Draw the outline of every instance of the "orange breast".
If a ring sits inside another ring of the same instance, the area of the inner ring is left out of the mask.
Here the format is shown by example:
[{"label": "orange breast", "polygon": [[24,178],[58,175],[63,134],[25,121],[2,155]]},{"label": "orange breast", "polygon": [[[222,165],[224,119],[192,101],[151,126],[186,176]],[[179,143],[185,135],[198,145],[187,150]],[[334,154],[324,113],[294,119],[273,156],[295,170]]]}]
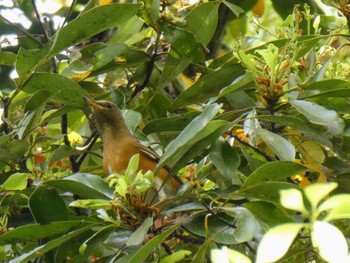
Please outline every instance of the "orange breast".
[{"label": "orange breast", "polygon": [[[145,172],[149,170],[154,171],[157,164],[154,160],[150,159],[144,152],[140,150],[140,145],[135,138],[128,136],[124,136],[126,137],[120,138],[116,141],[108,140],[107,139],[108,143],[104,143],[103,158],[103,162],[104,172],[108,175],[112,173],[124,174],[128,166],[130,159],[136,154],[140,154],[139,167],[139,171]],[[165,169],[161,169],[157,175],[158,180],[156,180],[159,187],[168,175],[168,171]],[[175,179],[171,178],[166,184],[166,185],[174,190],[178,189],[180,185]]]}]

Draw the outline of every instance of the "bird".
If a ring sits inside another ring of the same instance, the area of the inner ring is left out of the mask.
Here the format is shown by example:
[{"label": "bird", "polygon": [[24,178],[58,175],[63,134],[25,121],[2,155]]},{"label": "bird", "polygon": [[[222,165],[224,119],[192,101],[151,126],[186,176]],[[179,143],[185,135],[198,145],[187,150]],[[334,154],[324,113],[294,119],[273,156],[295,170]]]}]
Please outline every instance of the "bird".
[{"label": "bird", "polygon": [[[119,108],[112,102],[104,100],[100,100],[96,101],[88,97],[83,97],[87,105],[89,106],[96,121],[96,125],[103,144],[103,167],[105,174],[109,175],[113,173],[124,174],[128,166],[130,160],[134,155],[139,154],[139,166],[137,171],[147,172],[148,171],[154,171],[158,162],[158,155],[151,149],[146,147],[138,141],[136,137],[131,134],[124,120],[123,115]],[[164,199],[168,196],[174,196],[181,185],[180,179],[175,177],[168,178],[169,172],[166,168],[161,168],[157,174],[154,181],[155,187],[159,192],[160,200]]]}]

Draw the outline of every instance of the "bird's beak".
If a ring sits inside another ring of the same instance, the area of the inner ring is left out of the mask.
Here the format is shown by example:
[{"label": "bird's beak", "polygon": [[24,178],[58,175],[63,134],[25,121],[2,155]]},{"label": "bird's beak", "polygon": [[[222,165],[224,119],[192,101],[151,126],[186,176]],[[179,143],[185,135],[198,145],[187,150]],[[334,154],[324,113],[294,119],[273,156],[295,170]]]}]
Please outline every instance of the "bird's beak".
[{"label": "bird's beak", "polygon": [[90,106],[91,109],[102,109],[101,105],[98,104],[98,103],[91,99],[85,96],[83,96],[83,98],[87,104],[89,106]]}]

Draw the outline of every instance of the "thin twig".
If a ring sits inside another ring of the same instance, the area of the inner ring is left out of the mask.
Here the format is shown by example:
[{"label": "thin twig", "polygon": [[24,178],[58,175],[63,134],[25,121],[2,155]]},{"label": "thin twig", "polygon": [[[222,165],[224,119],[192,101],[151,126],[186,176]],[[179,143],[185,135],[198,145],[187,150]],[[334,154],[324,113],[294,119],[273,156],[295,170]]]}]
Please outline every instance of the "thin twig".
[{"label": "thin twig", "polygon": [[157,32],[157,37],[154,45],[152,54],[151,59],[148,65],[145,78],[142,84],[136,87],[131,97],[131,99],[133,98],[147,86],[150,80],[151,76],[157,56],[158,56],[157,51],[159,46],[161,34],[161,32]]},{"label": "thin twig", "polygon": [[68,19],[70,16],[74,8],[76,1],[77,0],[73,0],[67,13],[63,22],[61,26],[61,28],[67,23]]},{"label": "thin twig", "polygon": [[39,13],[36,5],[35,0],[32,0],[32,5],[37,19],[44,36],[45,40],[48,41],[49,41],[50,36],[49,36],[47,31],[44,26],[42,20],[41,22],[41,17]]},{"label": "thin twig", "polygon": [[7,19],[3,16],[0,13],[0,18],[8,24],[17,30],[22,33],[26,36],[30,38],[41,46],[44,46],[44,44],[42,43],[36,38],[31,34],[21,27],[19,26]]},{"label": "thin twig", "polygon": [[98,133],[96,130],[89,138],[86,142],[85,145],[89,145],[88,146],[86,150],[80,157],[76,162],[77,165],[79,169],[87,155],[94,145],[96,141],[98,138]]}]

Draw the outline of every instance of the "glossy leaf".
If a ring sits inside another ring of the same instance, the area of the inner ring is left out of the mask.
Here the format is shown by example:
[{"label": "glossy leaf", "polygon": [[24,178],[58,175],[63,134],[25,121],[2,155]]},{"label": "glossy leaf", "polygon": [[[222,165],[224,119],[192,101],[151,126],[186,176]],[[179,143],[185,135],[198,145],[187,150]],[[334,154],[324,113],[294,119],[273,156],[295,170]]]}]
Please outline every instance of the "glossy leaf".
[{"label": "glossy leaf", "polygon": [[259,135],[269,148],[278,156],[280,160],[288,161],[292,161],[295,159],[296,151],[292,143],[288,141],[288,140],[277,134],[264,129],[257,129],[255,132]]},{"label": "glossy leaf", "polygon": [[237,151],[225,141],[221,140],[217,140],[211,147],[209,155],[211,160],[224,177],[228,180],[234,184],[238,184],[242,183],[236,174],[237,170],[240,164],[240,157]]},{"label": "glossy leaf", "polygon": [[238,78],[244,74],[244,68],[239,64],[233,63],[231,62],[224,66],[218,70],[208,74],[199,79],[196,83],[180,94],[176,99],[174,103],[174,107],[178,108],[195,103],[204,102],[208,100],[212,97],[214,97],[218,95],[222,89],[228,86],[234,82]]},{"label": "glossy leaf", "polygon": [[[205,220],[206,222],[205,216],[198,216],[185,223],[184,226],[188,231],[197,235],[205,237],[209,234],[210,238],[214,241],[223,244],[237,244],[249,241],[253,238],[255,232],[257,227],[257,223],[252,213],[248,209],[240,207],[235,207],[231,208],[227,207],[223,207],[222,210],[226,213],[220,213],[216,216],[209,217],[207,220],[208,224],[208,229],[206,229]],[[219,216],[222,220],[218,219]]]},{"label": "glossy leaf", "polygon": [[320,143],[326,145],[330,147],[332,146],[332,144],[326,136],[325,137],[323,133],[320,134],[319,130],[313,127],[302,119],[298,118],[294,116],[287,116],[289,115],[279,116],[276,115],[272,116],[259,116],[259,119],[266,120],[290,127],[300,131],[307,137]]},{"label": "glossy leaf", "polygon": [[271,227],[278,225],[282,223],[289,223],[293,222],[293,218],[279,205],[264,201],[251,201],[253,202],[248,202],[243,205],[252,212],[256,218],[260,220],[266,224]]},{"label": "glossy leaf", "polygon": [[342,134],[344,128],[344,124],[342,120],[338,117],[336,112],[333,110],[329,110],[324,107],[312,102],[299,100],[294,100],[289,102],[312,123],[321,125],[327,127],[328,131],[334,136],[338,136]]},{"label": "glossy leaf", "polygon": [[253,172],[247,179],[243,185],[243,189],[256,184],[268,181],[279,181],[284,180],[294,175],[307,171],[307,168],[299,164],[293,162],[283,161],[279,161],[277,162],[273,162],[265,164],[260,167]]},{"label": "glossy leaf", "polygon": [[59,221],[43,225],[41,224],[29,224],[18,227],[8,232],[1,235],[0,238],[0,244],[2,245],[9,244],[15,242],[25,242],[52,237],[69,232],[72,228],[82,226],[89,225],[89,223],[80,221]]},{"label": "glossy leaf", "polygon": [[32,194],[29,200],[29,204],[30,210],[34,218],[37,223],[46,224],[57,221],[65,221],[69,220],[68,211],[63,199],[59,195],[56,191],[48,189],[42,186],[38,186]]},{"label": "glossy leaf", "polygon": [[79,196],[87,198],[92,198],[108,200],[113,199],[114,195],[113,194],[113,188],[110,188],[106,182],[99,176],[86,173],[77,173],[66,177],[62,179],[50,180],[44,183],[50,186],[79,195]]},{"label": "glossy leaf", "polygon": [[[199,140],[198,135],[208,124],[210,120],[214,118],[214,117],[218,112],[221,106],[217,104],[213,104],[208,106],[203,110],[202,114],[197,117],[188,125],[186,127],[166,148],[164,154],[158,163],[158,167],[162,167],[164,164],[173,165],[175,164],[176,160],[187,152],[193,144]],[[173,157],[177,154],[177,158]],[[173,162],[169,163],[169,160]],[[202,139],[205,135],[201,137]]]},{"label": "glossy leaf", "polygon": [[85,226],[62,236],[60,236],[60,237],[50,241],[43,245],[35,247],[34,249],[21,255],[21,256],[15,258],[11,260],[11,263],[16,263],[29,262],[29,261],[38,257],[38,255],[41,255],[55,248],[77,236],[91,229],[91,226]]},{"label": "glossy leaf", "polygon": [[114,229],[115,231],[115,226],[111,224],[104,227],[98,231],[87,240],[80,246],[79,252],[82,254],[86,254],[90,252],[98,245],[105,241],[105,240]]},{"label": "glossy leaf", "polygon": [[162,232],[162,233],[153,238],[149,241],[140,249],[135,253],[133,255],[129,260],[129,262],[141,263],[145,262],[147,258],[157,246],[161,244],[168,236],[176,230],[177,226],[174,226]]},{"label": "glossy leaf", "polygon": [[138,245],[142,243],[145,239],[147,236],[148,231],[149,229],[153,224],[153,219],[150,217],[147,218],[147,219],[143,221],[143,222],[130,236],[126,242],[126,245],[129,246]]},{"label": "glossy leaf", "polygon": [[239,195],[244,196],[248,198],[253,198],[259,200],[270,202],[274,203],[276,205],[280,205],[280,195],[281,191],[285,190],[294,189],[299,189],[299,187],[294,184],[283,182],[264,182],[259,184],[253,185],[246,187],[239,191]]},{"label": "glossy leaf", "polygon": [[126,21],[137,13],[139,5],[126,3],[122,4],[118,3],[105,5],[94,8],[86,12],[69,23],[55,34],[52,39],[52,44],[49,54],[53,55],[60,51],[80,42],[107,29],[112,28]]},{"label": "glossy leaf", "polygon": [[76,207],[88,209],[100,209],[98,208],[108,209],[112,208],[112,206],[111,202],[107,200],[97,199],[81,199],[74,201],[69,204],[70,207]]}]

